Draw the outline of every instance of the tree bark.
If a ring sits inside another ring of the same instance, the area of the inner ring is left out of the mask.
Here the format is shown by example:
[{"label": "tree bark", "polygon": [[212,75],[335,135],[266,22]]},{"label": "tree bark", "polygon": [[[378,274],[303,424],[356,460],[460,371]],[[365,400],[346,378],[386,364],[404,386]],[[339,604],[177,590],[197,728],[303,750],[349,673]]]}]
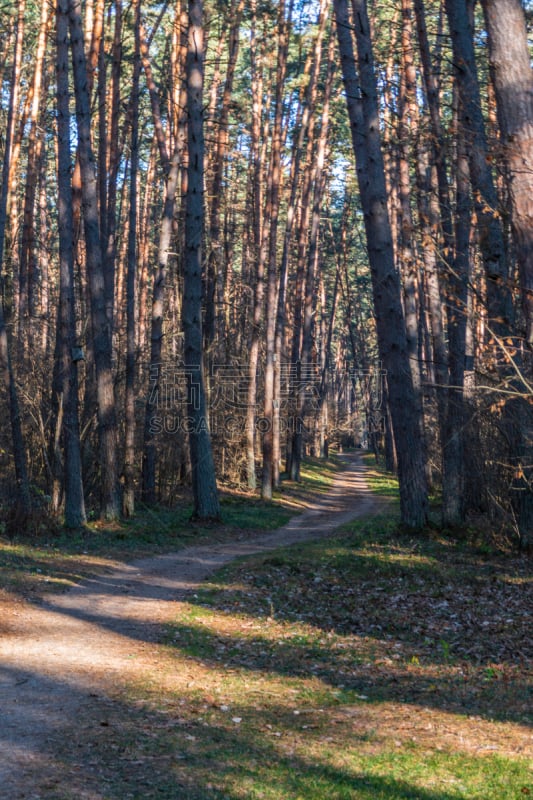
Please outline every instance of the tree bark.
[{"label": "tree bark", "polygon": [[206,293],[206,312],[204,336],[208,346],[216,339],[219,347],[225,343],[225,330],[223,309],[227,267],[224,263],[223,252],[221,217],[224,194],[223,181],[229,144],[228,121],[237,59],[239,52],[241,19],[244,7],[244,0],[233,0],[230,10],[231,28],[229,34],[229,50],[225,81],[219,111],[217,115],[216,140],[214,151],[213,176],[210,189],[211,205],[209,216],[209,245],[210,249],[207,267]]},{"label": "tree bark", "polygon": [[253,294],[252,322],[248,363],[248,386],[245,425],[246,451],[246,470],[248,487],[255,491],[257,484],[255,457],[258,371],[261,326],[264,310],[264,284],[266,251],[261,246],[263,232],[262,199],[263,195],[262,186],[263,167],[262,162],[262,150],[260,142],[263,95],[263,78],[257,44],[257,28],[256,1],[252,0],[252,20],[250,46],[252,93],[252,108],[250,162],[252,207],[251,257],[253,264],[257,263],[256,278]]},{"label": "tree bark", "polygon": [[[489,37],[489,50],[491,73],[495,89],[503,151],[507,172],[509,196],[511,201],[511,224],[519,271],[526,328],[525,340],[529,348],[533,348],[533,72],[531,68],[527,33],[523,8],[519,0],[482,0]],[[533,419],[527,382],[515,375],[514,386],[521,396],[512,401],[515,417],[519,422],[520,431],[515,437],[517,441],[513,460],[515,505],[518,509],[518,522],[522,545],[526,548],[533,546]],[[521,365],[531,378],[531,353]]]},{"label": "tree bark", "polygon": [[[9,339],[5,321],[3,300],[0,296],[0,373],[6,388],[8,397],[16,484],[16,511],[19,513],[29,509],[31,502],[24,440],[21,422],[18,395],[12,365]],[[3,278],[3,271],[9,190],[11,185],[10,174],[12,167],[12,148],[14,140],[16,117],[20,88],[20,73],[22,58],[24,27],[25,1],[19,3],[15,30],[11,93],[6,127],[2,176],[2,188],[0,196],[0,278]]]},{"label": "tree bark", "polygon": [[56,346],[56,356],[53,405],[57,409],[55,417],[63,417],[62,429],[64,466],[65,527],[77,528],[86,522],[82,473],[78,404],[78,353],[75,348],[76,342],[74,282],[73,220],[71,173],[69,87],[68,0],[58,0],[56,12],[56,35],[57,57],[56,63],[58,128],[58,211],[60,291]]},{"label": "tree bark", "polygon": [[98,213],[97,187],[94,157],[91,144],[91,117],[84,46],[81,22],[81,0],[69,0],[69,22],[75,93],[78,142],[87,268],[90,293],[92,329],[97,388],[98,422],[101,480],[101,515],[105,520],[117,519],[120,513],[117,465],[117,425],[115,399],[112,370],[112,342],[110,325],[106,310],[106,296]]},{"label": "tree bark", "polygon": [[[31,109],[29,117],[28,150],[24,196],[22,238],[19,267],[19,335],[22,340],[25,333],[31,339],[33,323],[32,318],[36,311],[36,300],[35,296],[37,267],[35,217],[36,195],[38,183],[38,173],[41,155],[44,145],[42,132],[38,131],[39,116],[42,98],[43,70],[48,31],[51,17],[49,4],[45,3],[42,7],[37,50],[35,58],[35,66],[31,88],[32,98]],[[25,321],[27,323],[26,315],[30,318],[29,329],[23,330]]]},{"label": "tree bark", "polygon": [[194,502],[193,518],[219,520],[220,511],[206,407],[203,367],[202,328],[202,244],[204,221],[204,150],[203,105],[204,60],[203,0],[189,0],[189,33],[186,69],[188,122],[188,175],[186,203],[183,317],[184,339],[184,361],[188,390],[187,405],[190,421],[189,442]]},{"label": "tree bark", "polygon": [[[156,501],[156,475],[157,469],[156,424],[155,416],[161,388],[160,384],[162,369],[164,300],[176,205],[176,197],[180,175],[180,171],[184,169],[184,161],[186,149],[186,104],[187,98],[185,82],[182,81],[179,106],[181,110],[176,135],[176,149],[170,162],[167,149],[165,133],[161,116],[159,97],[152,74],[146,41],[141,41],[141,49],[144,69],[150,97],[155,129],[159,132],[156,137],[160,161],[165,178],[163,210],[159,234],[157,264],[153,278],[153,289],[151,313],[150,350],[150,389],[145,409],[142,469],[142,494],[143,502],[153,505]],[[175,44],[180,47],[177,61],[183,77],[187,52],[187,30],[188,22],[187,13],[180,8],[181,40]]]},{"label": "tree bark", "polygon": [[491,72],[495,89],[502,142],[502,151],[508,173],[508,184],[512,213],[512,229],[520,275],[524,311],[527,325],[526,340],[529,346],[533,348],[533,81],[524,11],[520,0],[482,0],[489,37],[489,52]]},{"label": "tree bark", "polygon": [[274,432],[273,427],[275,336],[277,301],[277,240],[279,217],[279,201],[281,181],[281,156],[283,136],[282,124],[283,120],[283,89],[286,76],[289,34],[294,0],[289,0],[289,6],[286,12],[285,0],[281,0],[279,7],[279,30],[278,65],[276,77],[275,116],[273,125],[271,155],[267,193],[268,215],[270,223],[268,234],[268,249],[266,295],[266,344],[264,390],[264,424],[261,495],[263,499],[272,499],[273,479]]},{"label": "tree bark", "polygon": [[[307,264],[303,302],[302,328],[300,361],[304,372],[304,379],[299,382],[297,393],[296,427],[293,433],[291,465],[291,479],[299,481],[303,449],[303,431],[307,408],[306,386],[313,373],[312,355],[313,323],[315,308],[315,293],[319,251],[319,238],[323,198],[325,186],[325,171],[329,121],[329,111],[334,72],[333,61],[333,50],[334,36],[330,40],[327,57],[328,65],[320,129],[316,146],[315,162],[312,171],[313,195],[307,199],[311,208]],[[303,259],[304,252],[300,255]]]},{"label": "tree bark", "polygon": [[[361,199],[363,209],[377,321],[377,330],[380,356],[387,374],[390,406],[398,458],[401,515],[403,524],[410,528],[421,528],[427,521],[427,491],[422,441],[422,426],[410,372],[403,313],[401,304],[399,278],[395,269],[393,246],[387,209],[385,179],[380,139],[378,103],[367,9],[364,0],[353,0],[353,25],[349,17],[347,0],[334,0],[340,54]],[[359,58],[360,77],[357,77],[351,32],[354,28]]]},{"label": "tree bark", "polygon": [[140,0],[134,0],[134,34],[135,40],[131,103],[130,181],[126,295],[126,339],[125,418],[124,487],[122,508],[124,516],[129,517],[133,516],[135,507],[135,405],[136,353],[136,279],[137,271],[138,185],[140,155],[139,150],[139,130],[140,52]]},{"label": "tree bark", "polygon": [[498,198],[491,170],[485,127],[482,112],[480,88],[475,57],[472,26],[466,0],[445,0],[453,51],[455,77],[459,94],[463,128],[465,132],[467,153],[477,221],[479,240],[487,282],[488,323],[491,333],[505,333],[511,312],[508,285],[508,273],[501,221],[498,209]]}]

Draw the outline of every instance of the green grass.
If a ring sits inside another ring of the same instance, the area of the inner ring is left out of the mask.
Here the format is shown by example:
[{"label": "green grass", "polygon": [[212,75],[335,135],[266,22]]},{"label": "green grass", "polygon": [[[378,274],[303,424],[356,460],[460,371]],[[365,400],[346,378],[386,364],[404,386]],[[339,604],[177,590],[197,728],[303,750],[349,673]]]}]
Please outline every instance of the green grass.
[{"label": "green grass", "polygon": [[[533,791],[531,764],[526,757],[498,752],[501,746],[518,752],[531,741],[526,727],[528,683],[523,664],[491,660],[489,666],[463,654],[459,664],[451,662],[442,638],[430,644],[399,630],[391,613],[386,614],[398,578],[407,579],[411,559],[415,577],[428,582],[419,588],[427,593],[431,576],[425,570],[435,566],[451,591],[459,592],[468,566],[450,563],[450,551],[429,539],[415,547],[412,541],[397,536],[384,519],[350,526],[351,530],[325,543],[290,549],[241,561],[224,569],[189,602],[182,604],[174,622],[167,629],[163,670],[119,691],[108,716],[114,728],[92,739],[90,754],[108,783],[104,799],[182,798],[186,800],[430,800],[512,800]],[[513,563],[495,564],[488,561],[491,593],[509,584],[523,597],[530,578]],[[362,628],[365,618],[353,618],[364,592],[377,607],[380,632]],[[493,632],[485,636],[474,622],[487,657],[492,659],[502,645]],[[423,625],[432,621],[429,607],[416,620]],[[480,567],[472,553],[471,569]],[[523,631],[516,631],[517,641],[523,641]]]},{"label": "green grass", "polygon": [[67,588],[88,576],[113,568],[117,561],[130,561],[157,553],[175,551],[193,543],[228,540],[245,531],[254,532],[274,530],[283,525],[295,514],[302,510],[313,496],[329,489],[336,473],[343,465],[334,457],[326,461],[311,459],[302,465],[302,480],[298,484],[285,480],[272,501],[263,501],[253,494],[225,491],[221,492],[222,521],[221,525],[194,523],[190,521],[192,506],[184,501],[173,509],[140,507],[135,518],[110,525],[90,521],[83,529],[68,531],[56,525],[47,528],[40,524],[38,533],[21,530],[13,540],[0,536],[0,589],[25,596],[32,596]]},{"label": "green grass", "polygon": [[372,492],[380,496],[399,500],[399,495],[398,482],[395,475],[386,471],[381,465],[376,463],[376,459],[373,453],[369,452],[362,452],[362,459],[367,468],[367,478],[369,486]]},{"label": "green grass", "polygon": [[26,536],[23,532],[13,540],[0,537],[0,588],[17,594],[30,595],[67,588],[90,575],[113,568],[117,561],[132,560],[161,552],[176,551],[194,542],[223,541],[243,531],[262,531],[276,529],[285,523],[297,510],[278,502],[265,503],[252,497],[222,497],[223,524],[219,526],[190,523],[190,508],[186,506],[171,510],[163,509],[145,510],[132,520],[125,520],[111,526],[90,523],[83,529],[67,532],[62,529],[42,531],[39,536]]},{"label": "green grass", "polygon": [[[448,541],[433,530],[414,537],[403,534],[394,515],[354,521],[329,540],[291,547],[229,565],[203,587],[168,629],[167,644],[180,666],[194,662],[200,672],[180,712],[189,722],[198,718],[190,748],[180,739],[179,749],[193,765],[179,769],[183,786],[198,780],[205,786],[184,796],[279,800],[459,800],[509,800],[533,793],[531,759],[517,754],[530,746],[532,681],[528,609],[533,595],[533,577],[528,563],[509,554],[486,554],[464,542]],[[376,478],[374,490],[394,497],[390,476]],[[147,709],[153,707],[154,695],[146,694]],[[178,746],[173,734],[163,746]],[[188,717],[183,708],[190,702],[194,710]],[[505,752],[505,742],[516,754]]]},{"label": "green grass", "polygon": [[[99,800],[210,800],[516,800],[533,793],[531,766],[531,686],[530,619],[533,579],[528,563],[509,554],[489,554],[431,531],[412,537],[401,532],[394,514],[355,521],[328,539],[242,559],[224,568],[184,603],[167,629],[163,643],[151,646],[152,661],[135,677],[115,686],[113,697],[83,696],[86,710],[77,728],[58,736],[56,759],[58,778],[56,787],[40,795],[46,800],[78,800],[86,790]],[[258,520],[277,528],[272,515],[288,511],[256,501],[250,509],[248,498],[228,497],[224,502],[226,519],[236,526],[258,528]],[[49,566],[47,548],[11,552],[21,571]],[[305,478],[314,488],[331,480],[334,464],[321,476],[318,464],[312,464]],[[293,508],[304,501],[305,486],[284,487]],[[387,476],[373,488],[390,496],[394,488]],[[74,552],[64,563],[77,565]]]},{"label": "green grass", "polygon": [[[522,798],[531,788],[530,774],[524,761],[491,755],[477,758],[450,752],[429,752],[415,743],[396,745],[385,751],[378,732],[370,736],[346,735],[346,731],[333,731],[309,718],[307,726],[300,717],[281,709],[278,715],[251,713],[247,707],[236,707],[227,712],[204,710],[200,705],[195,719],[183,721],[175,728],[171,723],[171,714],[158,714],[152,711],[130,712],[121,727],[122,744],[114,751],[97,743],[95,752],[103,754],[98,767],[107,787],[99,797],[111,800],[162,798],[192,800],[382,800],[507,800]],[[74,798],[68,788],[55,798]],[[109,744],[110,738],[104,734],[102,738]]]}]

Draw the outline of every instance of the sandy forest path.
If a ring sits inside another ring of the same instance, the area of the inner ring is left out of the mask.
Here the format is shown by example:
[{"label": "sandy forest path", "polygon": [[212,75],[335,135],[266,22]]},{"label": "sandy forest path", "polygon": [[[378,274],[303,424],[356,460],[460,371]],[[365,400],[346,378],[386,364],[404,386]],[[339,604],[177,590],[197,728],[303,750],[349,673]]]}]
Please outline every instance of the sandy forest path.
[{"label": "sandy forest path", "polygon": [[[216,569],[237,558],[328,535],[341,525],[355,518],[378,512],[384,502],[370,493],[361,460],[356,456],[346,458],[346,469],[338,473],[329,492],[317,498],[307,510],[276,531],[221,544],[205,545],[124,565],[114,572],[88,580],[65,594],[48,596],[39,604],[20,604],[11,619],[1,621],[7,629],[0,639],[0,799],[5,800],[27,800],[53,796],[53,787],[70,778],[61,772],[61,759],[56,758],[56,750],[84,719],[94,714],[95,704],[119,686],[143,680],[163,662],[164,656],[155,645],[161,641],[162,625],[179,614],[179,603]],[[79,797],[90,798],[99,796],[83,792]]]}]

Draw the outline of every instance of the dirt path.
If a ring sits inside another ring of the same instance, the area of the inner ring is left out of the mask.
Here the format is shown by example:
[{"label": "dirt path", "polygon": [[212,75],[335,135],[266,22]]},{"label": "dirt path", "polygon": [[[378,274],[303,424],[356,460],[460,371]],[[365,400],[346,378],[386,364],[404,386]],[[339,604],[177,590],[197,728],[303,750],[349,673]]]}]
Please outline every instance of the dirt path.
[{"label": "dirt path", "polygon": [[[364,468],[358,458],[347,459],[347,469],[337,475],[332,490],[301,515],[273,533],[211,546],[196,547],[126,565],[111,574],[92,579],[63,595],[50,596],[40,605],[21,605],[6,622],[8,631],[0,640],[0,799],[5,800],[37,800],[41,797],[53,797],[53,788],[62,778],[62,765],[56,757],[56,743],[65,739],[88,714],[94,716],[96,704],[101,704],[102,725],[106,724],[106,693],[130,681],[135,682],[156,669],[163,657],[153,645],[160,640],[162,624],[177,616],[179,603],[212,572],[233,559],[301,541],[327,536],[340,525],[354,518],[379,511],[383,502],[371,494],[365,479]],[[96,798],[97,794],[85,793],[79,797]]]}]

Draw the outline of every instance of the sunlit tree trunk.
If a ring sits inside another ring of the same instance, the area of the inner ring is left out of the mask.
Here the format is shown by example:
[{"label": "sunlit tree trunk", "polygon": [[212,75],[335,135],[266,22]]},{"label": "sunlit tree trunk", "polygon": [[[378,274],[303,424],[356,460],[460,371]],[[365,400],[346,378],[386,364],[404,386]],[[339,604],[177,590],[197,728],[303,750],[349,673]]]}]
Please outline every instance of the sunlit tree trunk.
[{"label": "sunlit tree trunk", "polygon": [[29,120],[28,149],[23,207],[22,237],[19,268],[19,336],[21,340],[32,337],[34,323],[33,318],[36,312],[37,258],[37,246],[35,224],[36,201],[40,161],[44,146],[43,135],[38,129],[39,118],[42,100],[43,72],[48,31],[51,18],[49,3],[44,3],[42,7],[34,72],[31,88],[32,100]]},{"label": "sunlit tree trunk", "polygon": [[104,275],[106,291],[106,312],[110,322],[112,335],[115,323],[115,294],[117,251],[117,191],[121,184],[119,177],[121,149],[123,138],[119,136],[119,124],[121,104],[120,84],[123,67],[122,59],[123,17],[121,0],[115,0],[114,26],[114,34],[111,54],[112,58],[110,97],[109,103],[105,103],[107,92],[106,72],[102,63],[106,57],[104,43],[100,49],[100,61],[102,65],[98,73],[103,75],[102,100],[99,119],[101,132],[99,137],[102,143],[99,149],[99,157],[100,171],[104,170],[103,177],[100,173],[100,197],[105,196],[105,201],[101,201],[100,214],[102,229],[102,247],[104,262]]},{"label": "sunlit tree trunk", "polygon": [[297,394],[296,428],[293,434],[291,466],[291,478],[299,481],[303,447],[303,425],[307,409],[306,384],[313,371],[312,357],[313,325],[315,302],[316,277],[319,253],[319,238],[325,183],[326,154],[329,128],[329,111],[333,80],[333,47],[334,39],[332,35],[328,49],[328,66],[320,128],[316,149],[315,163],[312,172],[313,194],[309,198],[310,211],[309,244],[303,303],[303,312],[300,360],[305,377],[299,384]]}]

